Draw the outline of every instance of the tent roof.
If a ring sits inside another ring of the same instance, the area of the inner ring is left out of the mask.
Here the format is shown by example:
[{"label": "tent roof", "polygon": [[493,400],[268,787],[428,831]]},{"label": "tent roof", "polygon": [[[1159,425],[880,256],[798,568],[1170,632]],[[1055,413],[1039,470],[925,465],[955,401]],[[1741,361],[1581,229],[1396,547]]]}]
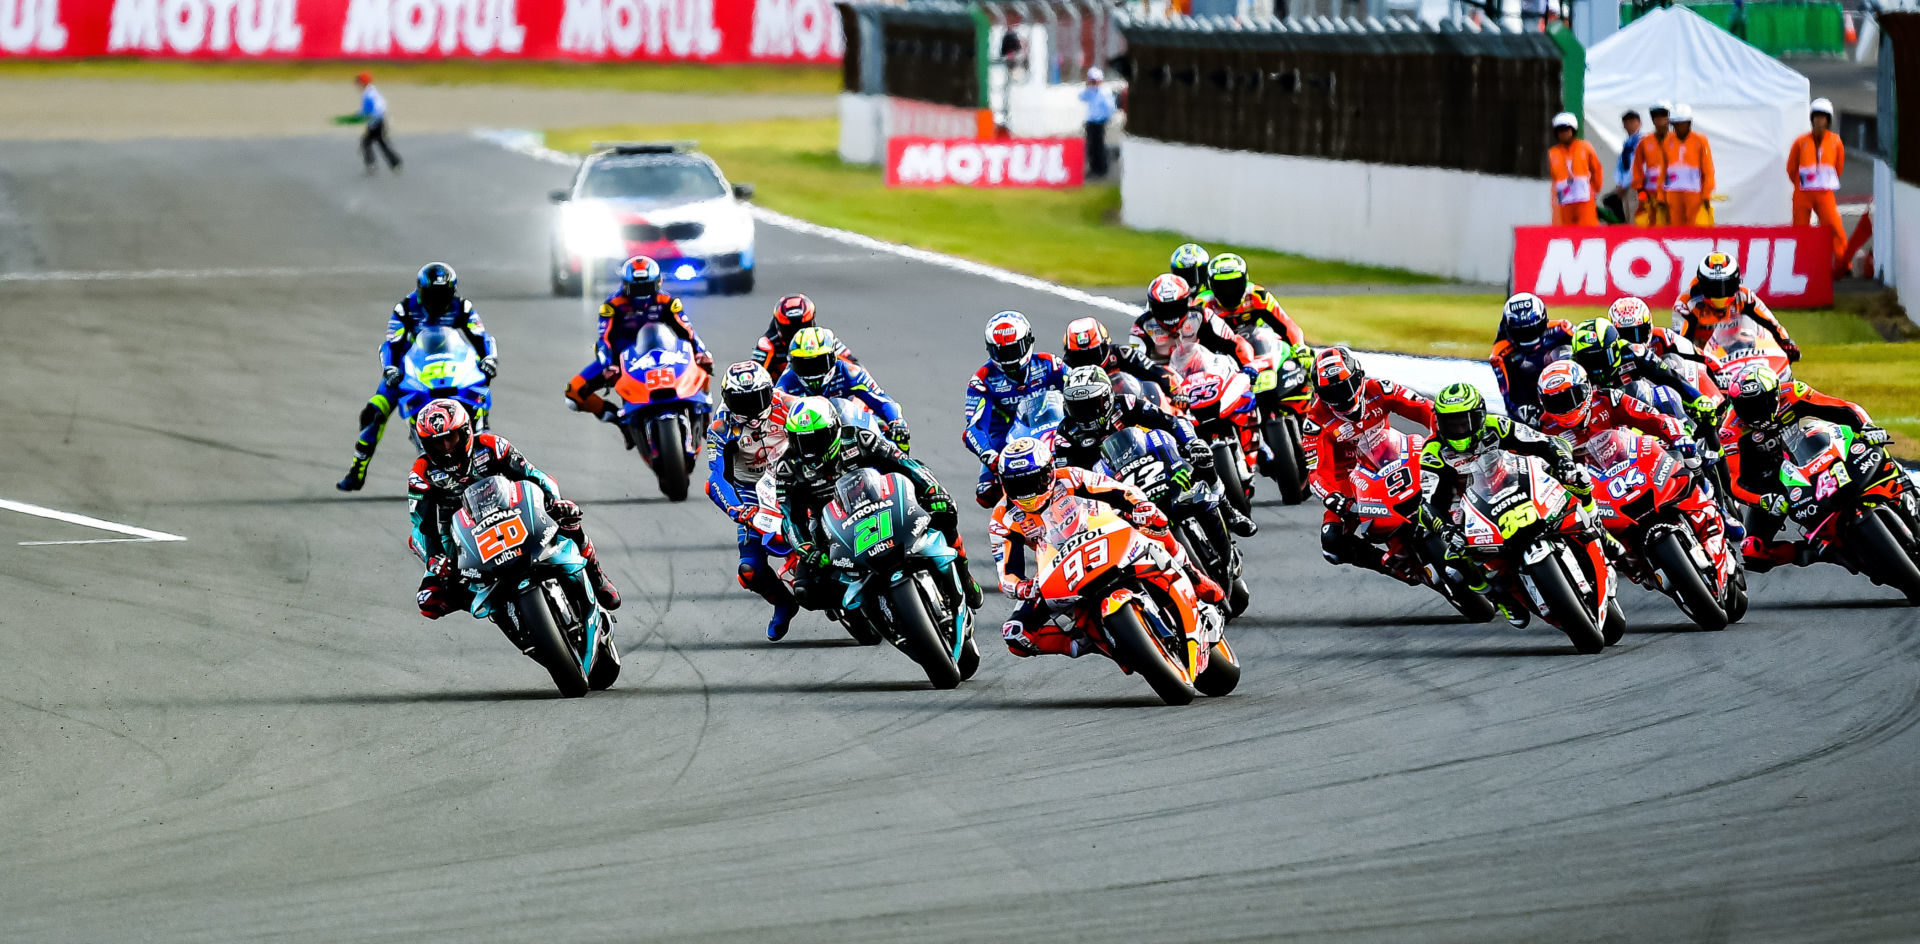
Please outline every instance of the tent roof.
[{"label": "tent roof", "polygon": [[1808,102],[1809,86],[1807,78],[1683,7],[1657,8],[1587,51],[1585,97],[1589,101],[1639,103],[1642,108],[1660,100],[1700,106],[1776,105]]}]

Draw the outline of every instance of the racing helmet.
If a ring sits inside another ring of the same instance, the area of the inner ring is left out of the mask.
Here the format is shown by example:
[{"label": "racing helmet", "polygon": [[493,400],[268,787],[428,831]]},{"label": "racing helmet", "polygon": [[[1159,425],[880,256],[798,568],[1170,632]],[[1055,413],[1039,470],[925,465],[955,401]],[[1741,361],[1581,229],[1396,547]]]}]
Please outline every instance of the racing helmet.
[{"label": "racing helmet", "polygon": [[1478,388],[1468,383],[1454,383],[1442,389],[1434,403],[1436,418],[1435,432],[1448,448],[1460,453],[1478,453],[1483,442],[1487,416],[1486,404]]},{"label": "racing helmet", "polygon": [[1244,298],[1249,285],[1247,264],[1241,256],[1231,253],[1223,253],[1212,258],[1207,267],[1206,283],[1220,308],[1230,312],[1236,310]]},{"label": "racing helmet", "polygon": [[1780,378],[1776,372],[1763,365],[1755,365],[1740,376],[1727,391],[1734,413],[1742,423],[1750,427],[1769,427],[1775,423],[1779,405]]},{"label": "racing helmet", "polygon": [[985,329],[985,341],[990,360],[1007,376],[1016,380],[1024,378],[1034,344],[1031,327],[1026,317],[1019,312],[1010,310],[997,313],[989,321]]},{"label": "racing helmet", "polygon": [[1631,345],[1640,346],[1649,343],[1652,337],[1653,324],[1649,307],[1644,300],[1632,295],[1615,300],[1610,307],[1606,319],[1612,323],[1622,338]]},{"label": "racing helmet", "polygon": [[1533,293],[1522,292],[1512,296],[1505,302],[1502,318],[1502,328],[1507,339],[1523,350],[1532,351],[1538,348],[1545,336],[1549,324],[1547,308],[1543,300]]},{"label": "racing helmet", "polygon": [[750,420],[762,419],[771,412],[774,396],[774,385],[769,373],[758,362],[742,361],[728,366],[722,384],[722,398],[726,410],[735,417]]},{"label": "racing helmet", "polygon": [[1586,372],[1578,363],[1563,360],[1552,363],[1541,374],[1538,381],[1539,402],[1544,418],[1557,426],[1570,428],[1584,426],[1590,412],[1594,388]]},{"label": "racing helmet", "polygon": [[1693,294],[1703,297],[1711,308],[1727,309],[1740,289],[1740,274],[1738,266],[1732,254],[1715,250],[1703,258],[1697,269]]},{"label": "racing helmet", "polygon": [[818,327],[807,327],[796,333],[789,347],[788,356],[789,368],[809,392],[819,394],[824,388],[833,368],[838,352],[838,344],[832,330]]},{"label": "racing helmet", "polygon": [[1571,349],[1573,361],[1581,366],[1595,383],[1606,385],[1620,382],[1622,369],[1630,348],[1612,323],[1604,317],[1578,323],[1572,333]]},{"label": "racing helmet", "polygon": [[1334,346],[1324,350],[1316,357],[1313,367],[1314,392],[1335,414],[1350,418],[1361,411],[1366,377],[1358,359],[1345,346]]},{"label": "racing helmet", "polygon": [[1169,273],[1179,277],[1190,287],[1203,285],[1206,267],[1209,262],[1209,254],[1205,249],[1195,243],[1185,243],[1176,248],[1170,258]]},{"label": "racing helmet", "polygon": [[1170,327],[1178,323],[1188,312],[1192,296],[1191,283],[1175,273],[1156,277],[1148,287],[1148,308],[1152,318],[1164,327]]},{"label": "racing helmet", "polygon": [[841,447],[841,420],[832,402],[824,397],[812,396],[798,401],[789,412],[785,425],[789,446],[788,454],[792,456],[804,467],[817,468],[826,464],[837,456]]},{"label": "racing helmet", "polygon": [[1109,333],[1102,323],[1095,317],[1084,317],[1068,323],[1063,340],[1063,360],[1069,368],[1104,365],[1111,351]]},{"label": "racing helmet", "polygon": [[1020,509],[1030,513],[1039,511],[1047,502],[1053,483],[1053,457],[1051,448],[1042,440],[1030,437],[1022,437],[1012,441],[1002,451],[998,459],[997,469],[1007,500]]},{"label": "racing helmet", "polygon": [[661,270],[655,259],[645,256],[636,256],[627,260],[622,266],[620,275],[623,295],[630,299],[636,299],[653,297],[660,291],[662,277]]},{"label": "racing helmet", "polygon": [[449,313],[457,292],[457,275],[451,267],[442,262],[431,262],[421,268],[416,275],[416,296],[423,309],[429,314],[437,315]]},{"label": "racing helmet", "polygon": [[794,294],[782,297],[776,304],[774,315],[775,322],[781,335],[791,337],[795,331],[814,325],[816,310],[813,302],[805,294]]},{"label": "racing helmet", "polygon": [[430,401],[415,418],[414,430],[428,463],[435,468],[448,472],[456,472],[463,468],[470,459],[473,435],[471,418],[466,408],[456,400],[443,398]]},{"label": "racing helmet", "polygon": [[1104,369],[1095,366],[1073,368],[1067,373],[1063,385],[1063,425],[1076,429],[1099,425],[1111,414],[1114,392],[1111,380]]}]

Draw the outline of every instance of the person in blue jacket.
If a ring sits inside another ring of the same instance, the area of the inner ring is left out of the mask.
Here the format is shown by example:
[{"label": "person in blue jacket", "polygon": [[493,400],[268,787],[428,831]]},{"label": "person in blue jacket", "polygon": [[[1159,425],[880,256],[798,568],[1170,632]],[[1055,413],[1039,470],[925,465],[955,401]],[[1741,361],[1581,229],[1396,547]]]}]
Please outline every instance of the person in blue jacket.
[{"label": "person in blue jacket", "polygon": [[801,330],[795,335],[789,349],[787,366],[776,383],[777,390],[799,397],[823,397],[854,400],[862,404],[882,421],[891,440],[904,452],[910,447],[910,432],[898,405],[864,368],[839,356],[843,348],[829,329],[810,327]]},{"label": "person in blue jacket", "polygon": [[1034,341],[1029,320],[1018,311],[1003,311],[990,318],[985,333],[989,359],[967,382],[963,444],[980,460],[982,468],[976,488],[976,500],[982,507],[991,508],[1000,500],[1001,490],[996,471],[996,459],[1016,421],[1021,405],[1034,396],[1063,389],[1066,367],[1050,353],[1033,351]]}]

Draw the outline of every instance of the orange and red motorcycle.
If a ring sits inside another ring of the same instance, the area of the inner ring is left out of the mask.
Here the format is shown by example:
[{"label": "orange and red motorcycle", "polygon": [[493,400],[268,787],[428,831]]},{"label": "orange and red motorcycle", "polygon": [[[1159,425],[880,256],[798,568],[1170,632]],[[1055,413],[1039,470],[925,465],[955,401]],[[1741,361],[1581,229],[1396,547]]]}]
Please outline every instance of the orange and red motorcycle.
[{"label": "orange and red motorcycle", "polygon": [[1199,603],[1192,584],[1161,544],[1141,533],[1106,505],[1074,496],[1054,501],[1042,514],[1045,527],[1039,543],[1037,588],[1040,596],[1061,619],[1071,618],[1073,630],[1127,671],[1142,676],[1167,705],[1187,705],[1198,695],[1221,696],[1233,691],[1240,677],[1240,664],[1224,637],[1224,619],[1217,607]]}]

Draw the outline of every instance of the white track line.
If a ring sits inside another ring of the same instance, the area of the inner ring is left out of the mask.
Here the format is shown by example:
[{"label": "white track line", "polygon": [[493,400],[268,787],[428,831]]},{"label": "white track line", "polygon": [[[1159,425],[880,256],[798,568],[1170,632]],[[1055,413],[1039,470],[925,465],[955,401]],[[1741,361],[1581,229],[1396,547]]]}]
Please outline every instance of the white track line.
[{"label": "white track line", "polygon": [[353,265],[349,266],[228,268],[121,270],[57,270],[0,272],[0,283],[23,282],[27,283],[50,282],[138,281],[195,279],[215,279],[328,275],[374,274],[397,271],[395,266]]},{"label": "white track line", "polygon": [[[757,221],[793,232],[815,236],[873,252],[884,253],[1045,294],[1125,317],[1128,323],[1142,310],[1137,305],[982,263],[878,239],[855,232],[815,224],[754,205],[750,210]],[[1383,352],[1365,352],[1368,368],[1372,375],[1387,378],[1430,396],[1449,383],[1465,380],[1479,386],[1495,412],[1501,412],[1502,401],[1491,367],[1486,361],[1422,356]],[[521,130],[477,129],[473,136],[502,148],[543,161],[571,167],[578,163],[578,157],[545,146],[541,133]]]},{"label": "white track line", "polygon": [[18,542],[22,546],[39,546],[65,544],[155,542],[175,542],[189,540],[183,536],[152,530],[11,500],[0,499],[0,510],[9,510],[30,515],[131,536],[131,538],[81,541]]}]

